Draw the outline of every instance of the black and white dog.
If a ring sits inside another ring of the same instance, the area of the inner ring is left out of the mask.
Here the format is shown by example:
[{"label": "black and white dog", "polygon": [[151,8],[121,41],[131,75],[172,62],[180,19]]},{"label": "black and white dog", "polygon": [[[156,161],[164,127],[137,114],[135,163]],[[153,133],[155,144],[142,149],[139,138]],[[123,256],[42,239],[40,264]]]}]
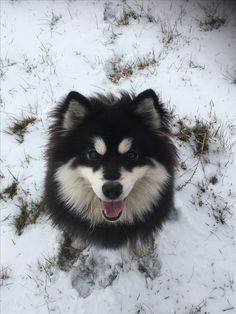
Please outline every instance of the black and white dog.
[{"label": "black and white dog", "polygon": [[121,93],[120,98],[113,95],[87,98],[76,92],[70,92],[53,113],[53,122],[50,129],[50,137],[47,154],[48,164],[45,186],[45,201],[48,213],[56,225],[74,240],[73,245],[81,249],[91,244],[109,248],[116,248],[128,244],[136,254],[143,256],[149,253],[153,245],[154,234],[162,225],[170,215],[174,207],[173,198],[174,171],[176,164],[176,150],[170,138],[169,121],[169,116],[153,90],[146,90],[137,96]]}]

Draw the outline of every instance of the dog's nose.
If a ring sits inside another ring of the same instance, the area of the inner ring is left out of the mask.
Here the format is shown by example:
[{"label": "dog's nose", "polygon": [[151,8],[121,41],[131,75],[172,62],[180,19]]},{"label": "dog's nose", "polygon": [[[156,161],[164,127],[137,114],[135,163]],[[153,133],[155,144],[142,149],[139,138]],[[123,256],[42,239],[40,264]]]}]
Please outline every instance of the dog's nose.
[{"label": "dog's nose", "polygon": [[105,197],[111,200],[115,200],[116,199],[121,195],[122,191],[122,185],[118,182],[106,182],[102,187],[103,195],[104,193]]}]

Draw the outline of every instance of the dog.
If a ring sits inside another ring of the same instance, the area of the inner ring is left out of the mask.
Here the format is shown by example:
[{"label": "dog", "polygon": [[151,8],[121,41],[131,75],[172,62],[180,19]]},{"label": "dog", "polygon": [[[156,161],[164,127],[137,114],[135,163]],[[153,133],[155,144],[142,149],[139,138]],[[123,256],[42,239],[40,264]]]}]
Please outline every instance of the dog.
[{"label": "dog", "polygon": [[97,94],[91,97],[86,97],[75,91],[70,92],[59,104],[52,113],[53,121],[49,130],[49,140],[47,152],[47,171],[45,183],[45,203],[47,211],[54,224],[73,240],[72,246],[82,250],[89,245],[99,246],[105,248],[118,248],[127,244],[135,254],[142,256],[148,255],[153,248],[154,236],[171,214],[174,209],[174,178],[177,156],[176,149],[171,139],[170,125],[170,116],[154,91],[149,88],[136,96],[123,91],[117,96],[111,94],[105,95]]}]

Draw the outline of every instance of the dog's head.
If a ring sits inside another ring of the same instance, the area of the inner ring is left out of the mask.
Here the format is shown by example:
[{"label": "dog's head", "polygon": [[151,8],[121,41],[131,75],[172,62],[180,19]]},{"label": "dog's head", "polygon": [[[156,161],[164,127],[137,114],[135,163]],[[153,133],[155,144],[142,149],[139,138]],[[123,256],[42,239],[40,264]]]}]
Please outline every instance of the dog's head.
[{"label": "dog's head", "polygon": [[122,94],[120,98],[99,96],[92,98],[87,98],[76,92],[71,92],[55,113],[56,121],[52,128],[52,137],[51,141],[52,149],[57,166],[55,174],[55,180],[59,189],[58,194],[62,201],[66,203],[69,209],[80,215],[94,224],[106,221],[112,222],[116,221],[130,223],[137,219],[142,220],[146,212],[151,210],[160,197],[162,191],[173,173],[174,149],[169,137],[168,122],[168,116],[154,91],[148,89],[134,98],[126,94]]}]

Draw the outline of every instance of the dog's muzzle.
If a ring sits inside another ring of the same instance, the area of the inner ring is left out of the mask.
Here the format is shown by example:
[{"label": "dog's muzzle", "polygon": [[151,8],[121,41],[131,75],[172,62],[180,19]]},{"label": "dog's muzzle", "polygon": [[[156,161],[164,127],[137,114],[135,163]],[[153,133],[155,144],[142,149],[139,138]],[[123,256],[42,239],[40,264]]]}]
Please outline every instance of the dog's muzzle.
[{"label": "dog's muzzle", "polygon": [[107,182],[103,184],[102,189],[102,191],[104,195],[107,200],[106,201],[102,200],[101,201],[101,205],[103,210],[103,214],[106,219],[110,221],[114,221],[118,220],[122,213],[124,206],[124,200],[119,199],[122,194],[123,190],[123,189],[122,185],[118,182],[114,182],[110,181],[112,182]]},{"label": "dog's muzzle", "polygon": [[103,184],[102,189],[102,191],[105,197],[109,200],[115,200],[119,198],[122,193],[123,189],[122,185],[118,182],[114,182],[110,181],[112,182],[107,182]]}]

